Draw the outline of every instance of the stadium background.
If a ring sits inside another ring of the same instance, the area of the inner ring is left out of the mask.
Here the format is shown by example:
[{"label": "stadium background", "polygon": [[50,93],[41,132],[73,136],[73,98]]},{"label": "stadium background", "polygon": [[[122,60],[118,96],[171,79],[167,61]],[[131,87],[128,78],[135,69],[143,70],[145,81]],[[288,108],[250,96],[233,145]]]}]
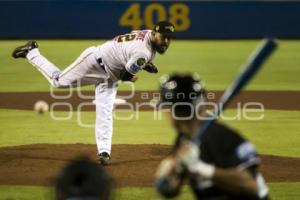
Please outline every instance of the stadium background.
[{"label": "stadium background", "polygon": [[[49,114],[39,116],[31,110],[35,101],[44,98],[48,101],[49,85],[39,73],[23,60],[13,60],[10,55],[15,47],[30,38],[38,38],[41,50],[49,59],[62,68],[71,63],[86,47],[103,43],[105,38],[111,38],[115,35],[139,28],[150,28],[157,20],[166,19],[174,22],[178,30],[176,37],[166,55],[157,57],[156,63],[161,71],[155,76],[143,72],[135,87],[140,91],[155,91],[158,86],[158,79],[161,75],[172,72],[198,72],[205,81],[208,89],[219,92],[225,89],[233,79],[240,66],[262,37],[275,37],[280,39],[280,48],[246,89],[251,93],[264,94],[267,98],[262,100],[268,109],[264,111],[265,118],[258,122],[249,121],[244,119],[224,122],[239,130],[256,145],[261,154],[281,157],[268,157],[270,166],[281,171],[266,172],[273,199],[299,199],[300,195],[299,159],[300,155],[300,128],[299,121],[300,79],[300,41],[300,2],[293,1],[160,1],[155,3],[148,1],[85,1],[81,0],[71,1],[66,0],[6,1],[0,0],[0,125],[0,147],[0,199],[51,199],[51,188],[37,177],[33,177],[37,171],[52,174],[70,158],[62,156],[68,149],[74,157],[78,153],[91,152],[90,156],[94,156],[94,136],[93,128],[83,128],[77,125],[78,114],[85,123],[93,124],[94,112],[74,112],[69,120],[54,121]],[[155,144],[172,145],[174,135],[166,120],[153,120],[153,111],[140,111],[138,120],[115,120],[113,144],[129,144],[129,146],[115,146],[115,155],[125,148],[132,149],[131,155],[141,145],[146,147],[150,156],[138,157],[132,162],[136,165],[149,157],[151,166],[155,149],[161,150],[168,146],[151,146]],[[119,199],[159,199],[150,185],[130,186],[125,185],[117,189],[116,194]],[[181,199],[190,199],[191,195],[189,189],[185,187]],[[71,113],[66,111],[55,111],[56,115],[64,117]],[[237,112],[233,107],[226,112],[230,116]],[[125,91],[130,88],[121,85],[120,91]],[[63,152],[51,152],[55,147]],[[115,111],[121,115],[129,115],[120,111]],[[257,96],[253,97],[250,94],[251,100],[257,100]],[[83,88],[90,91],[92,87]],[[32,165],[40,162],[42,165]],[[111,171],[118,170],[117,166]]]}]

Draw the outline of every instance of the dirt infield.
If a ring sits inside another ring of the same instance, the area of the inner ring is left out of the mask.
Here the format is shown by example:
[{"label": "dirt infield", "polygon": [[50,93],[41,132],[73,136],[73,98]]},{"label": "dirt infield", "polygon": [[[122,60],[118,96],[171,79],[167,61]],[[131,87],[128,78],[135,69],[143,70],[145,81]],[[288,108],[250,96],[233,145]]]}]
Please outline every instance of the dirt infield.
[{"label": "dirt infield", "polygon": [[[93,159],[97,158],[95,145],[79,144],[68,144],[64,145],[60,144],[37,144],[12,147],[0,148],[0,185],[41,185],[45,186],[53,184],[53,179],[59,170],[68,162],[81,155],[87,155]],[[167,155],[170,150],[170,146],[164,145],[114,145],[112,155],[112,164],[107,168],[114,178],[119,187],[142,186],[152,186],[154,172],[160,160]],[[15,109],[32,110],[34,103],[38,100],[44,100],[50,104],[61,102],[67,102],[71,104],[74,110],[78,110],[79,104],[89,102],[91,105],[83,107],[82,111],[94,111],[95,109],[91,103],[94,98],[94,92],[83,92],[86,98],[80,98],[76,93],[67,98],[63,99],[54,98],[47,92],[0,93],[0,108]],[[258,102],[263,104],[266,109],[289,110],[300,110],[300,91],[247,91],[241,93],[229,107],[234,108],[240,103],[243,105],[248,102]],[[300,182],[300,158],[291,158],[275,156],[262,155],[262,165],[261,170],[268,182]],[[136,106],[136,103],[147,103],[157,96],[155,91],[138,91],[130,98],[125,98],[130,103]],[[217,101],[222,93],[222,91],[213,91],[209,93],[209,100],[213,102]],[[154,110],[150,105],[140,107],[139,111]],[[125,90],[117,93],[122,98],[129,95]],[[66,92],[60,92],[55,94],[60,97],[66,96]],[[66,110],[66,107],[59,106],[53,110]],[[117,106],[118,109],[129,108],[122,106]]]},{"label": "dirt infield", "polygon": [[[43,100],[49,103],[50,105],[54,103],[65,103],[67,102],[71,104],[73,110],[77,110],[80,108],[84,111],[94,111],[96,107],[91,103],[94,98],[94,91],[81,91],[79,92],[75,90],[72,95],[68,96],[69,93],[65,92],[56,92],[54,97],[48,92],[29,92],[7,93],[0,93],[0,108],[32,110],[35,102],[39,100]],[[235,98],[235,100],[228,106],[231,108],[237,108],[238,104],[245,105],[246,103],[255,102],[262,103],[265,109],[288,110],[300,110],[300,91],[245,91]],[[147,105],[153,98],[158,96],[157,91],[136,91],[130,96],[130,91],[119,91],[118,94],[119,97],[127,100],[127,102],[134,106],[135,110],[145,111],[146,110],[153,110],[153,106]],[[209,101],[216,102],[224,91],[210,91],[208,94]],[[66,106],[56,106],[53,110],[65,110],[69,111],[70,108]],[[118,106],[117,109],[128,109],[128,106],[124,105],[122,106]],[[90,104],[83,107],[78,106],[82,103],[88,103]]]},{"label": "dirt infield", "polygon": [[[96,160],[96,145],[78,144],[57,145],[49,144],[37,144],[35,145],[28,145],[13,147],[0,148],[0,185],[40,185],[45,186],[53,184],[53,179],[59,170],[68,162],[81,155],[86,155]],[[106,167],[113,176],[119,187],[142,186],[152,186],[153,182],[153,175],[160,160],[168,154],[170,150],[170,146],[166,145],[113,145],[112,160],[111,165]],[[290,158],[274,156],[262,155],[262,166],[261,170],[268,182],[300,182],[300,177],[299,171],[300,167],[300,158]]]}]

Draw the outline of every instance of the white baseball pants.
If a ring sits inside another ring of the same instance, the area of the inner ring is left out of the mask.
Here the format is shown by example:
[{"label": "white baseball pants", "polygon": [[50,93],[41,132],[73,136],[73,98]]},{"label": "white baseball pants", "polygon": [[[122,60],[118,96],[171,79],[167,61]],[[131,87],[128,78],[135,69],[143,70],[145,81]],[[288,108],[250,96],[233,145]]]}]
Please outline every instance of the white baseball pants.
[{"label": "white baseball pants", "polygon": [[38,49],[31,50],[27,55],[28,61],[40,71],[45,78],[49,81],[52,86],[57,88],[78,87],[86,85],[95,85],[96,87],[95,91],[96,105],[96,116],[95,131],[98,153],[106,152],[111,154],[112,135],[113,127],[112,111],[117,91],[117,84],[110,79],[104,70],[97,61],[100,56],[96,47],[90,47],[83,51],[81,55],[68,67],[62,71],[42,55],[40,53]]}]

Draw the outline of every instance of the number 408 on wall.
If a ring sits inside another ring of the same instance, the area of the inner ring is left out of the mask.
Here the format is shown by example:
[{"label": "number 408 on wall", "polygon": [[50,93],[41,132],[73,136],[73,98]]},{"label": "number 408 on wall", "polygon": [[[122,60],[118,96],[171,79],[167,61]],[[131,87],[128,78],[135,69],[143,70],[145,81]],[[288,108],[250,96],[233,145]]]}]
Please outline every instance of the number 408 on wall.
[{"label": "number 408 on wall", "polygon": [[[190,10],[188,6],[185,4],[180,3],[176,3],[172,4],[167,8],[163,5],[158,3],[151,3],[146,6],[142,16],[141,5],[138,3],[133,3],[122,15],[120,18],[119,23],[122,26],[129,26],[133,29],[138,30],[136,29],[141,29],[142,25],[145,25],[145,28],[152,29],[157,21],[167,20],[174,24],[176,31],[186,31],[190,27],[190,23],[189,14]],[[154,22],[154,18],[156,19]]]}]

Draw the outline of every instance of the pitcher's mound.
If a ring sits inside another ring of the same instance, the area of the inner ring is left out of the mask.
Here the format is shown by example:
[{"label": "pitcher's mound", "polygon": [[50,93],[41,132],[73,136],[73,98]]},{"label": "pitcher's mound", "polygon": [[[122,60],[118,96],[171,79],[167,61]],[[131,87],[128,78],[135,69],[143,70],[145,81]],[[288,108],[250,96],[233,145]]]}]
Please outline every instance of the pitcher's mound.
[{"label": "pitcher's mound", "polygon": [[[0,148],[0,185],[6,185],[10,184],[15,185],[49,185],[53,184],[53,179],[61,168],[68,162],[79,156],[86,155],[95,161],[97,160],[96,149],[96,145],[78,144],[61,144],[57,145],[53,144],[38,144],[36,145],[28,145],[13,147]],[[154,173],[161,159],[168,155],[171,149],[169,145],[113,145],[112,160],[111,165],[105,167],[113,176],[118,186],[134,187],[135,186],[152,186]],[[263,163],[262,170],[267,181],[300,181],[300,174],[298,173],[300,166],[300,159],[294,158],[288,158],[273,156],[262,156]]]}]

